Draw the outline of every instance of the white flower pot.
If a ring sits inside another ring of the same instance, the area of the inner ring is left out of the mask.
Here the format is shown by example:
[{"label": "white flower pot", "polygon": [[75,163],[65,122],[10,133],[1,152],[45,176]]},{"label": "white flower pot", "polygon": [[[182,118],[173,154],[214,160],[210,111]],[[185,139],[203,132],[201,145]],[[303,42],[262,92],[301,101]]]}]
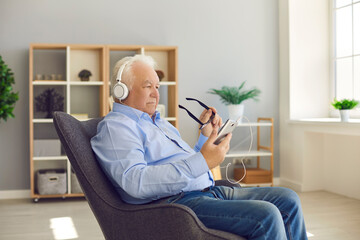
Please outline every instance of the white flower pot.
[{"label": "white flower pot", "polygon": [[235,121],[239,119],[239,123],[243,122],[242,121],[242,117],[244,112],[244,106],[243,104],[240,104],[236,105],[228,105],[229,120],[230,119]]},{"label": "white flower pot", "polygon": [[341,121],[344,122],[349,122],[349,116],[350,110],[346,109],[348,110],[339,110],[340,112]]}]

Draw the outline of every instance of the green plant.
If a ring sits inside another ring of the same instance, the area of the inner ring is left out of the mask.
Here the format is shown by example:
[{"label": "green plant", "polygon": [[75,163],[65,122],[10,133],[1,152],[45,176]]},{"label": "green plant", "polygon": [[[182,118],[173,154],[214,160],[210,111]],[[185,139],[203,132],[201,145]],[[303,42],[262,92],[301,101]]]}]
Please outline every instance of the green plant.
[{"label": "green plant", "polygon": [[241,90],[244,86],[245,82],[244,82],[238,87],[232,87],[224,86],[220,89],[211,89],[207,92],[212,94],[219,95],[220,97],[222,102],[226,105],[232,105],[230,104],[236,105],[241,104],[244,100],[251,99],[258,100],[257,98],[261,91],[256,88],[254,88],[250,90]]},{"label": "green plant", "polygon": [[0,122],[3,118],[6,122],[8,117],[12,117],[13,118],[15,117],[13,113],[12,113],[14,109],[15,104],[19,97],[18,96],[18,91],[17,93],[11,92],[13,91],[12,84],[14,84],[15,83],[12,71],[11,70],[5,63],[0,54]]},{"label": "green plant", "polygon": [[344,99],[343,99],[339,101],[335,98],[334,97],[334,102],[331,103],[331,104],[335,109],[344,110],[348,109],[352,109],[358,105],[359,103],[359,102],[353,99],[352,100]]}]

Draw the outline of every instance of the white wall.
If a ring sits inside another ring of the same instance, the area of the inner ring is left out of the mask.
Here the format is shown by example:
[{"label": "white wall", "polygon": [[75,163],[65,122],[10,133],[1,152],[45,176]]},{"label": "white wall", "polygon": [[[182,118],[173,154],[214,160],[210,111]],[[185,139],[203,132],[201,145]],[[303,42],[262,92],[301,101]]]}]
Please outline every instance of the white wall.
[{"label": "white wall", "polygon": [[331,79],[330,54],[331,49],[330,0],[279,0],[279,9],[280,74],[280,178],[281,184],[287,185],[299,191],[326,190],[352,197],[360,198],[360,175],[356,173],[359,168],[359,163],[360,123],[330,123],[314,121],[304,121],[298,119],[309,118],[329,117]]},{"label": "white wall", "polygon": [[328,0],[322,0],[315,1],[307,0],[299,1],[295,0],[279,0],[279,14],[280,70],[280,153],[281,167],[280,171],[282,181],[290,181],[297,185],[301,185],[303,178],[303,160],[305,156],[303,139],[303,129],[295,125],[288,124],[290,119],[294,119],[310,117],[324,117],[326,114],[329,89],[329,27]]},{"label": "white wall", "polygon": [[289,10],[289,39],[291,52],[289,52],[290,62],[290,119],[295,119],[311,117],[327,117],[329,108],[329,100],[330,59],[330,52],[329,4],[329,0],[300,0],[291,0]]},{"label": "white wall", "polygon": [[[278,139],[278,2],[274,0],[230,0],[226,1],[210,0],[176,0],[172,1],[160,0],[107,0],[101,1],[79,0],[75,1],[39,0],[26,1],[16,0],[0,0],[0,53],[15,74],[15,90],[20,92],[20,99],[16,105],[15,112],[16,118],[0,123],[0,190],[30,189],[29,163],[28,82],[28,48],[30,43],[126,44],[167,45],[175,45],[179,47],[179,103],[188,105],[191,110],[200,113],[201,109],[193,104],[184,102],[185,97],[196,97],[217,108],[224,119],[227,115],[225,106],[220,103],[218,97],[207,93],[209,88],[218,88],[224,85],[238,85],[246,79],[248,87],[258,87],[262,92],[259,102],[247,101],[245,113],[253,122],[258,116],[275,117],[275,176],[279,176]],[[182,136],[191,145],[195,143],[197,135],[197,124],[184,112],[180,112],[179,125]],[[241,140],[244,136],[238,136],[233,139],[234,144]]]}]

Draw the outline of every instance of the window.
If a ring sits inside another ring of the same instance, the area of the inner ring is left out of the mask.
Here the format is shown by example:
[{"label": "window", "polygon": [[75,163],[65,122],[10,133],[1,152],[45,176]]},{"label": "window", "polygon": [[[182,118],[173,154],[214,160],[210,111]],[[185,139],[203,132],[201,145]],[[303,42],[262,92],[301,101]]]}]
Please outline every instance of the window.
[{"label": "window", "polygon": [[335,81],[334,86],[334,96],[338,99],[343,99],[343,98],[360,100],[360,0],[333,0],[334,32],[334,57],[333,61],[334,67],[334,77]]}]

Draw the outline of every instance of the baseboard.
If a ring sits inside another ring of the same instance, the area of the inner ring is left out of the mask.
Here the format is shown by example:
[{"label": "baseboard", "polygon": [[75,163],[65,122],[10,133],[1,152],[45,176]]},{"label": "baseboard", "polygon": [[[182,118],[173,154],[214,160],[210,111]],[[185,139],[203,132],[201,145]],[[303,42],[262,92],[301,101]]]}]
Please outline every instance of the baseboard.
[{"label": "baseboard", "polygon": [[3,199],[25,199],[30,198],[31,193],[30,189],[26,190],[6,190],[0,191],[0,200]]},{"label": "baseboard", "polygon": [[279,185],[282,186],[287,187],[293,190],[298,192],[302,192],[303,188],[302,184],[298,182],[293,181],[285,178],[279,178]]},{"label": "baseboard", "polygon": [[280,178],[276,177],[277,178],[273,178],[273,182],[274,186],[280,186],[281,184],[280,185],[281,181],[280,183]]}]

